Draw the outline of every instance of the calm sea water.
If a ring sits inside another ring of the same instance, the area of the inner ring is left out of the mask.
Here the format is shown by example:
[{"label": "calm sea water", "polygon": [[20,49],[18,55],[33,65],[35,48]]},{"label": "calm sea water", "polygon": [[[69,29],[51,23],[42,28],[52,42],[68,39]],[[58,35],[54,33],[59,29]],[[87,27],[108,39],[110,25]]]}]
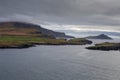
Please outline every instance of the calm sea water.
[{"label": "calm sea water", "polygon": [[96,51],[83,49],[86,47],[84,46],[60,46],[47,46],[41,45],[43,46],[39,46],[26,49],[0,49],[0,80],[120,80],[120,52],[118,51]]}]

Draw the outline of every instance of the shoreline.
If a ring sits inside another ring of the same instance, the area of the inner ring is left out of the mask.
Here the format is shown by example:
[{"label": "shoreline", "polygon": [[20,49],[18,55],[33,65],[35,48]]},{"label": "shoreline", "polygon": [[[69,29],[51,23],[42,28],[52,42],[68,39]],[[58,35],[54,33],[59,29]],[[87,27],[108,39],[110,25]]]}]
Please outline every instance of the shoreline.
[{"label": "shoreline", "polygon": [[100,50],[105,51],[116,50],[120,51],[120,43],[117,43],[113,42],[115,43],[109,42],[104,42],[102,43],[96,44],[93,46],[86,47],[86,49],[91,50]]},{"label": "shoreline", "polygon": [[31,44],[29,46],[29,44],[17,46],[1,46],[0,49],[22,49],[26,48],[35,47],[38,45],[47,45],[54,46],[58,46],[71,45],[90,45],[88,44],[72,44],[68,43],[58,44],[44,43],[35,43]]}]

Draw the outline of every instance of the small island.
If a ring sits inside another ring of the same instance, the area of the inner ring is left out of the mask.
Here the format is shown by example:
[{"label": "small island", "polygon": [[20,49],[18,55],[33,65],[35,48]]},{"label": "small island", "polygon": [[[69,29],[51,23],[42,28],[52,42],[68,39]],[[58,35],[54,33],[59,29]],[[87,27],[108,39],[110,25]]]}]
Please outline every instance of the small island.
[{"label": "small island", "polygon": [[85,38],[88,39],[102,39],[105,40],[103,39],[112,40],[112,38],[107,35],[103,34],[99,34],[101,35],[93,36],[89,36]]},{"label": "small island", "polygon": [[112,50],[120,50],[120,43],[116,43],[104,42],[105,43],[95,44],[95,46],[86,47],[86,49],[95,50],[103,50],[107,51]]},{"label": "small island", "polygon": [[[33,24],[29,23],[19,22],[1,22],[0,25],[0,48],[27,48],[37,45],[81,45],[90,44],[93,42],[84,38],[75,38],[72,36],[64,34],[66,33],[51,31],[53,30],[46,29],[38,25]],[[67,39],[67,38],[72,38],[68,40]]]}]

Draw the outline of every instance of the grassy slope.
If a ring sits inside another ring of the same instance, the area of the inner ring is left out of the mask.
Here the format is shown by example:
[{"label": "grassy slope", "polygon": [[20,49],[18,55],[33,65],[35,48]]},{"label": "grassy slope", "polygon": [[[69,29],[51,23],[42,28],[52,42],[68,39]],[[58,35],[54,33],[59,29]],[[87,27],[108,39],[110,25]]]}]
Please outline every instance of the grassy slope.
[{"label": "grassy slope", "polygon": [[11,35],[24,36],[40,36],[42,34],[38,34],[39,31],[33,28],[22,28],[8,27],[0,27],[0,35]]}]

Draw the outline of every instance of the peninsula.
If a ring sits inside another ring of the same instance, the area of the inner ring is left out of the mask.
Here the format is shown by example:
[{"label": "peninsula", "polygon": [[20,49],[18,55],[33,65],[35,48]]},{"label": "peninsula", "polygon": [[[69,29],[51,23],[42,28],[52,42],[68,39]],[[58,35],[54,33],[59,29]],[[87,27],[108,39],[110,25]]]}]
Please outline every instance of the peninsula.
[{"label": "peninsula", "polygon": [[95,46],[86,47],[86,49],[95,50],[103,50],[107,51],[112,50],[120,50],[120,43],[116,43],[104,42],[105,43],[95,44]]}]

